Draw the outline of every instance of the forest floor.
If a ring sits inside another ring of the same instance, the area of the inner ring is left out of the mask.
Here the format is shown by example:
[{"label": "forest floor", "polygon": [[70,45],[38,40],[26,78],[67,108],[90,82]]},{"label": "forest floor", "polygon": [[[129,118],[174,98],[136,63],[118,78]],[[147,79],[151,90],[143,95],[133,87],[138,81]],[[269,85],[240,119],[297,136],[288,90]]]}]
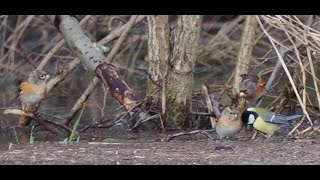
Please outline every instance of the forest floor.
[{"label": "forest floor", "polygon": [[275,164],[279,165],[292,164],[320,164],[320,138],[307,139],[287,138],[283,136],[278,136],[271,139],[267,139],[261,135],[255,140],[250,139],[251,132],[244,132],[235,139],[228,139],[220,140],[212,133],[214,138],[210,139],[202,134],[189,135],[176,137],[169,141],[165,141],[167,134],[125,133],[104,132],[104,133],[91,132],[88,140],[82,140],[78,143],[75,142],[68,144],[62,141],[37,141],[32,145],[20,145],[9,143],[1,143],[0,154],[0,164],[66,164],[76,164],[83,165],[90,164],[97,165],[101,164],[114,165],[120,165],[127,164],[131,165],[158,164],[164,165],[168,164],[177,165],[205,165],[209,164],[213,165],[228,164],[234,165],[259,164]]}]

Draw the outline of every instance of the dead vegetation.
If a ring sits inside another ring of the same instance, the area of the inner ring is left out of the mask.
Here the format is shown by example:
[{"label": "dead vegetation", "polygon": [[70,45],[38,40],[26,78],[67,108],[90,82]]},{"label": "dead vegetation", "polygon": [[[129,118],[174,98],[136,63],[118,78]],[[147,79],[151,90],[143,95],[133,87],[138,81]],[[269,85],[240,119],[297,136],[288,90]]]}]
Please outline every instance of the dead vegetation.
[{"label": "dead vegetation", "polygon": [[[77,16],[85,33],[91,41],[110,47],[111,51],[105,55],[108,62],[112,62],[119,71],[120,76],[134,92],[139,102],[128,108],[120,101],[115,101],[115,95],[107,91],[108,87],[103,85],[100,81],[89,72],[66,43],[52,21],[46,16],[1,16],[0,21],[1,42],[0,57],[1,96],[0,103],[3,109],[20,109],[20,100],[14,98],[17,92],[18,82],[24,80],[33,69],[43,69],[53,76],[48,83],[49,92],[39,107],[39,119],[51,126],[71,132],[71,127],[82,104],[86,101],[87,107],[80,123],[82,131],[92,128],[110,128],[121,122],[125,128],[127,121],[134,117],[130,110],[134,107],[138,107],[150,115],[132,125],[133,129],[145,122],[153,122],[158,129],[164,129],[162,108],[161,104],[152,104],[152,99],[145,96],[149,76],[145,62],[148,52],[148,35],[147,20],[145,16]],[[192,109],[187,124],[189,128],[198,129],[207,129],[214,126],[214,119],[207,114],[216,110],[215,114],[225,106],[234,105],[236,97],[232,97],[235,78],[240,73],[236,73],[237,63],[246,60],[246,70],[248,74],[260,74],[267,82],[265,96],[259,104],[262,107],[274,107],[277,112],[291,114],[304,113],[304,118],[289,131],[288,135],[307,137],[319,132],[319,125],[317,119],[319,114],[320,96],[318,87],[319,79],[319,46],[319,16],[249,16],[256,23],[255,33],[251,37],[252,52],[247,52],[249,59],[238,59],[246,48],[242,48],[241,39],[245,24],[246,16],[204,16],[203,18],[195,68],[193,70],[195,83],[192,99]],[[16,116],[5,114],[1,120],[1,128],[15,126],[16,122]],[[151,93],[162,92],[161,86],[155,86]],[[207,85],[208,93],[203,90],[203,85]],[[210,102],[214,104],[212,109]]]}]

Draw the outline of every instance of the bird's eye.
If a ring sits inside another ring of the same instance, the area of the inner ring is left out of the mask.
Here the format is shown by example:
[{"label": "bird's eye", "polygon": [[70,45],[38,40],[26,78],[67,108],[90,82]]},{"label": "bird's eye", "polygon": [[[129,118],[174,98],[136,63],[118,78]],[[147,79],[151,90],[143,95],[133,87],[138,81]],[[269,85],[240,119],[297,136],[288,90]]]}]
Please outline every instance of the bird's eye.
[{"label": "bird's eye", "polygon": [[40,77],[42,79],[46,76],[43,74],[41,74]]}]

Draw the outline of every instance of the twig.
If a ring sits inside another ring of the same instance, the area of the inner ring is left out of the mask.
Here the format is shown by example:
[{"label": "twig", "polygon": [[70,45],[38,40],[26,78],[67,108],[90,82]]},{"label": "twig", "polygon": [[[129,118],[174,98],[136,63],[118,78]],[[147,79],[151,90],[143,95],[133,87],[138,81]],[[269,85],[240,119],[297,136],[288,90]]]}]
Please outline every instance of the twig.
[{"label": "twig", "polygon": [[[100,118],[102,119],[98,122],[94,122],[89,125],[86,126],[80,130],[80,132],[84,132],[88,129],[92,127],[93,127],[93,128],[102,126],[102,124],[106,123],[110,121],[111,121],[117,117],[119,116],[115,113],[118,109],[119,109],[123,107],[124,106],[120,106],[119,108],[112,112],[106,117]],[[129,113],[127,112],[125,112],[119,115],[120,116],[121,116],[125,114],[128,115]]]},{"label": "twig", "polygon": [[106,104],[107,99],[108,89],[107,90],[105,86],[101,86],[103,87],[103,99],[101,107],[100,105],[96,105],[100,110],[101,114],[101,118],[105,117],[104,116],[104,111]]},{"label": "twig", "polygon": [[53,132],[57,134],[61,134],[61,132],[57,129],[53,127],[51,127],[45,123],[43,118],[41,118],[39,114],[33,119],[46,129]]},{"label": "twig", "polygon": [[65,66],[63,68],[58,75],[48,81],[47,85],[47,94],[60,82],[64,80],[71,72],[81,64],[81,62],[79,58],[76,58]]},{"label": "twig", "polygon": [[[313,129],[310,125],[309,127],[300,132],[302,134],[303,134]],[[308,135],[310,136],[314,131],[313,131]]]},{"label": "twig", "polygon": [[308,46],[308,40],[305,33],[304,34],[306,46],[307,56],[309,58],[307,58],[309,61],[311,71],[313,79],[313,81],[315,89],[316,95],[317,95],[318,107],[320,107],[320,97],[318,85],[316,81],[316,74],[314,69],[313,62],[310,50]]},{"label": "twig", "polygon": [[[63,39],[61,39],[47,54],[41,61],[37,68],[38,70],[42,70],[48,63],[49,61],[55,53],[57,53],[59,49],[63,46],[66,41]],[[81,21],[80,24],[82,27],[92,16],[90,15],[85,16]],[[59,35],[60,37],[60,34]]]},{"label": "twig", "polygon": [[7,109],[2,112],[6,115],[7,114],[12,114],[22,116],[26,116],[32,118],[34,118],[34,114],[30,113],[25,113],[27,112],[20,110],[22,109]]},{"label": "twig", "polygon": [[112,63],[114,58],[113,58],[119,49],[124,40],[127,35],[129,31],[133,26],[135,22],[138,17],[137,15],[133,15],[130,19],[126,26],[122,32],[118,40],[108,55],[106,60],[108,63]]},{"label": "twig", "polygon": [[[110,121],[116,117],[115,113],[114,112],[123,107],[123,105],[121,106],[112,113],[109,114],[111,114],[110,117],[106,118],[102,118],[106,120],[104,120],[98,123],[96,123],[96,122],[89,125],[81,129],[80,132],[83,132],[90,128],[98,127],[98,128],[102,127],[102,123],[103,124]],[[142,101],[136,104],[136,106],[131,109],[132,110],[125,112],[124,114],[120,114],[123,116],[119,119],[123,118],[122,119],[131,113],[131,111],[135,109],[137,107],[144,103],[153,95],[159,91],[159,89],[155,89],[153,93],[150,96],[150,97],[147,97]],[[111,123],[112,124],[105,126],[107,127],[103,126],[103,128],[107,128],[111,127],[117,123],[121,122],[120,121],[116,120],[118,121]]]},{"label": "twig", "polygon": [[[166,109],[166,78],[162,78],[161,95],[161,113],[162,117],[165,117]],[[155,85],[156,84],[151,77],[152,76],[149,76],[149,81],[150,79],[152,83],[153,81]]]},{"label": "twig", "polygon": [[[298,41],[295,43],[294,44],[291,38],[283,24],[279,23],[281,27],[281,31],[282,29],[286,34],[291,42],[293,46],[289,47],[290,48],[285,47],[281,47],[280,50],[281,57],[284,58],[286,54],[287,54],[294,49],[295,49],[297,53],[297,49],[303,45],[302,41]],[[277,76],[280,71],[282,70],[281,67],[282,67],[281,62],[282,61],[278,60],[276,65],[266,84],[265,89],[263,93],[264,96],[268,91],[269,91],[272,84],[274,80]],[[311,25],[313,21],[311,15],[309,19],[308,18],[307,26],[311,26]],[[261,98],[259,102],[257,105],[259,106],[261,103],[262,99]],[[269,22],[268,24],[270,25],[270,21],[267,22]],[[263,15],[262,18],[265,18]],[[299,58],[298,55],[297,57]],[[277,26],[276,28],[278,28]],[[267,33],[267,30],[266,31]],[[278,58],[279,60],[279,57]]]},{"label": "twig", "polygon": [[196,115],[205,116],[211,116],[211,117],[216,114],[211,113],[201,112],[191,112],[188,114],[192,115]]},{"label": "twig", "polygon": [[263,25],[260,20],[259,17],[256,17],[258,22],[260,26],[263,31],[267,36],[275,50],[278,56],[283,68],[287,75],[292,86],[296,96],[301,106],[304,113],[307,117],[311,126],[313,126],[313,124],[310,118],[305,106],[304,106],[300,96],[295,85],[293,81],[290,73],[281,55],[278,50],[274,42],[273,36],[272,38],[267,31],[266,33],[265,27],[264,29]]},{"label": "twig", "polygon": [[84,103],[91,93],[92,93],[96,86],[99,81],[100,80],[96,77],[94,77],[87,88],[81,96],[74,105],[63,121],[63,122],[65,125],[69,125],[73,118],[80,109],[82,104]]},{"label": "twig", "polygon": [[60,134],[61,132],[55,128],[48,126],[45,122],[44,124],[44,119],[39,116],[41,115],[37,114],[27,113],[19,109],[8,109],[4,111],[4,114],[13,114],[21,116],[25,116],[29,117],[33,119],[39,124],[43,126],[44,128],[57,134]]},{"label": "twig", "polygon": [[[41,70],[43,69],[55,53],[57,53],[58,50],[64,45],[65,41],[64,39],[61,39],[46,55],[40,63],[36,69]],[[90,15],[85,16],[81,21],[80,24],[82,27],[92,16]]]},{"label": "twig", "polygon": [[[224,85],[222,89],[221,87],[221,89],[218,96],[218,100],[219,100],[223,97],[222,96],[228,88],[228,86],[234,77],[235,71],[232,71],[232,73]],[[234,94],[233,92],[232,94]]]},{"label": "twig", "polygon": [[185,135],[191,135],[200,133],[204,135],[210,139],[213,140],[213,137],[208,134],[208,132],[214,131],[212,130],[205,130],[207,131],[201,130],[193,130],[195,131],[187,132],[182,132],[174,134],[168,135],[167,140],[168,141],[172,140],[174,138]]},{"label": "twig", "polygon": [[[220,112],[218,108],[219,107],[219,103],[217,108],[216,104],[218,103],[214,102],[215,103],[211,102],[211,100],[209,96],[207,87],[204,85],[203,85],[201,86],[204,97],[205,97],[208,110],[209,113],[214,113],[217,118],[220,117]],[[215,128],[216,122],[216,118],[212,117],[210,117],[211,124],[213,129]],[[216,106],[214,107],[213,108],[213,103]]]},{"label": "twig", "polygon": [[165,129],[162,117],[162,115],[159,115],[159,117],[161,125],[162,131],[166,130]]},{"label": "twig", "polygon": [[303,122],[305,118],[304,116],[297,124],[289,133],[288,136],[289,134],[289,136],[293,134],[293,133]]},{"label": "twig", "polygon": [[[9,54],[9,59],[11,59],[13,62],[15,60],[14,54],[14,50],[16,49],[20,39],[23,34],[30,23],[34,18],[34,15],[30,15],[22,22],[17,24],[17,29],[16,27],[12,37],[15,39],[13,39],[8,52]],[[9,41],[10,37],[7,39],[7,43]],[[13,66],[14,62],[12,64]],[[22,17],[21,15],[20,17]]]},{"label": "twig", "polygon": [[112,30],[112,25],[114,20],[117,20],[123,23],[124,24],[127,22],[123,19],[117,16],[114,17],[111,17],[108,21],[108,29],[109,31]]},{"label": "twig", "polygon": [[[126,24],[121,27],[117,29],[112,31],[109,35],[99,41],[99,45],[100,44],[104,45],[119,37],[126,28],[128,25],[128,23]],[[136,25],[143,20],[146,16],[147,15],[139,15],[135,22],[134,21],[134,25]]]},{"label": "twig", "polygon": [[159,114],[155,114],[155,115],[149,117],[145,119],[140,118],[135,124],[132,129],[134,129],[140,125],[141,124],[155,118],[155,117],[159,116]]},{"label": "twig", "polygon": [[114,122],[111,123],[111,124],[104,126],[103,127],[101,123],[95,127],[102,128],[109,128],[119,123],[120,122],[124,121],[122,120],[130,113],[125,113],[122,117]]},{"label": "twig", "polygon": [[45,122],[58,126],[68,131],[68,133],[71,133],[72,131],[73,130],[64,124],[56,121],[53,121],[44,119]]}]

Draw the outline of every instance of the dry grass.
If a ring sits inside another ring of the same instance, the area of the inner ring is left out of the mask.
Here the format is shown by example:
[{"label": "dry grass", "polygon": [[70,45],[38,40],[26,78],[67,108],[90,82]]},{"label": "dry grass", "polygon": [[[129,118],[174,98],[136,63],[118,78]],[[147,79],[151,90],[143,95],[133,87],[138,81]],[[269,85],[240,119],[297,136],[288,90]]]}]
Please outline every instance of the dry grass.
[{"label": "dry grass", "polygon": [[[0,108],[11,107],[19,108],[21,102],[17,99],[11,100],[17,95],[19,82],[25,80],[30,72],[36,68],[43,69],[54,77],[60,73],[62,68],[68,64],[75,58],[56,29],[46,16],[4,16],[0,18],[0,29],[2,45],[0,51],[0,89],[2,93],[0,99]],[[51,115],[56,118],[61,119],[68,113],[84,91],[94,76],[86,72],[84,68],[80,65],[65,79],[48,94],[46,98],[41,104],[40,111]],[[146,40],[145,35],[146,23],[141,23],[130,31],[130,37],[125,38],[121,47],[121,52],[117,54],[113,59],[121,71],[123,75],[128,72],[134,76],[126,76],[126,81],[134,88],[138,90],[140,98],[145,94],[141,91],[144,87],[140,85],[143,80],[146,81],[146,75],[135,69],[134,66],[127,68],[127,64],[132,60],[141,62],[144,57],[142,53],[136,54],[132,56],[133,52],[145,52],[145,50],[140,51],[140,49],[145,49]],[[98,34],[104,33],[106,36],[113,28],[123,25],[123,22],[113,19],[113,23],[109,23],[108,19],[116,16],[101,16],[98,23],[95,16],[78,16],[82,23],[86,33],[94,41],[99,41]],[[89,111],[85,111],[85,119],[94,121],[100,119],[103,114],[106,114],[117,107],[116,102],[108,95],[106,99],[106,106],[101,106],[103,97],[103,87],[99,83],[93,94],[88,101]],[[3,126],[16,124],[16,116],[11,116],[7,115],[0,120]],[[127,22],[130,16],[122,16],[121,19]],[[107,46],[113,46],[114,42],[112,42]],[[110,41],[109,38],[103,41]],[[99,107],[102,108],[100,114]],[[100,21],[104,19],[108,21]]]},{"label": "dry grass", "polygon": [[[289,79],[294,91],[291,95],[288,103],[284,104],[284,112],[291,113],[297,108],[297,113],[303,111],[310,125],[315,117],[319,116],[320,96],[318,87],[319,83],[319,66],[320,34],[318,30],[319,17],[301,16],[257,16],[261,24],[256,32],[256,38],[249,70],[250,74],[256,74],[261,73],[267,80],[279,60],[285,69],[279,68],[279,73],[270,85],[271,89],[260,105],[264,107],[273,106],[281,101],[280,97]],[[57,75],[63,67],[72,61],[74,57],[53,25],[46,16],[0,16],[0,39],[1,43],[0,52],[0,89],[1,93],[0,100],[0,107],[19,107],[20,102],[16,99],[13,103],[9,102],[16,94],[18,80],[24,80],[31,71],[36,68],[44,69],[52,75]],[[241,34],[243,29],[245,16],[205,16],[203,21],[197,64],[195,70],[195,88],[201,87],[204,83],[214,88],[209,88],[209,93],[214,93],[215,97],[219,97],[221,105],[227,105],[232,102],[226,93],[222,93],[226,85],[232,84],[232,78],[240,45]],[[147,79],[147,75],[143,72],[144,67],[144,59],[147,54],[147,29],[146,20],[129,31],[119,50],[114,56],[113,61],[119,68],[124,79],[140,98],[144,98]],[[50,92],[40,107],[40,111],[61,119],[69,112],[86,88],[92,79],[92,74],[87,73],[84,68],[80,65],[63,81]],[[79,20],[83,20],[83,27],[90,38],[94,41],[98,41],[104,38],[114,29],[120,27],[129,20],[131,16],[79,16]],[[88,111],[85,111],[83,124],[98,120],[119,107],[109,94],[103,94],[103,88],[99,82],[97,87],[88,100]],[[296,135],[314,131],[302,120],[291,133]],[[200,96],[195,96],[193,111],[205,111],[205,99]],[[0,124],[16,124],[15,117],[5,115]],[[117,43],[106,38],[107,46],[112,47]],[[293,80],[295,72],[299,72]],[[101,105],[106,101],[106,106]]]}]

